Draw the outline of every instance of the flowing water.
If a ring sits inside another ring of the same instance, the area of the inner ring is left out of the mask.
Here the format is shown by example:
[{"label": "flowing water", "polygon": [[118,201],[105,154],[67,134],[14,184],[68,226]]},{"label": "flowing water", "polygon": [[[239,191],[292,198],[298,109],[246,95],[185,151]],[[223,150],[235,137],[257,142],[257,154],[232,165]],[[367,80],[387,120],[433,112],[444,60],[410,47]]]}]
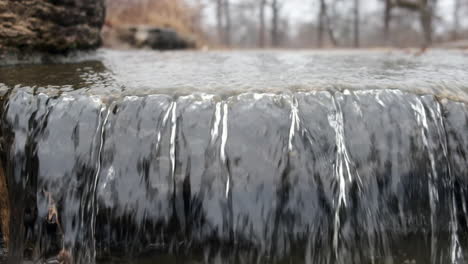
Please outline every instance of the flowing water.
[{"label": "flowing water", "polygon": [[9,253],[12,263],[34,261],[54,263],[60,250],[78,263],[229,263],[420,264],[459,264],[468,262],[468,73],[468,56],[460,52],[434,51],[419,57],[399,52],[370,51],[296,52],[273,51],[156,53],[148,51],[102,51],[75,61],[0,67],[1,114],[0,147],[1,163],[7,179],[11,204]]}]

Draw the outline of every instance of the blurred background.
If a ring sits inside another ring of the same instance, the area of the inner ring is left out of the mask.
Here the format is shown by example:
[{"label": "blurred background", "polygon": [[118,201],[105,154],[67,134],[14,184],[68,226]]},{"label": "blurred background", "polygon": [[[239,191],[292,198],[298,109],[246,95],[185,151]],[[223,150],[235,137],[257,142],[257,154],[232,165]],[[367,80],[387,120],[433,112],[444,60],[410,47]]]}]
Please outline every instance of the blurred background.
[{"label": "blurred background", "polygon": [[200,48],[336,48],[407,47],[450,46],[468,47],[468,4],[468,0],[107,0],[107,18],[103,33],[104,45],[110,47],[147,47],[157,49]]}]

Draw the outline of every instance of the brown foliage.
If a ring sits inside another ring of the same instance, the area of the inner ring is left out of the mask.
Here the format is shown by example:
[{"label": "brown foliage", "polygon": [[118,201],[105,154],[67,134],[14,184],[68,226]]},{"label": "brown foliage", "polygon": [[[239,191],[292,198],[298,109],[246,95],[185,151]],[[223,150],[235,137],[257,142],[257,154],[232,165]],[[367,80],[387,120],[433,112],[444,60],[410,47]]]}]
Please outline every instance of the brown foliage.
[{"label": "brown foliage", "polygon": [[202,42],[203,36],[201,26],[201,8],[190,6],[183,0],[136,0],[131,1],[125,0],[107,0],[107,12],[106,25],[113,27],[132,25],[139,25],[141,24],[173,29],[182,36],[194,40],[198,43]]}]

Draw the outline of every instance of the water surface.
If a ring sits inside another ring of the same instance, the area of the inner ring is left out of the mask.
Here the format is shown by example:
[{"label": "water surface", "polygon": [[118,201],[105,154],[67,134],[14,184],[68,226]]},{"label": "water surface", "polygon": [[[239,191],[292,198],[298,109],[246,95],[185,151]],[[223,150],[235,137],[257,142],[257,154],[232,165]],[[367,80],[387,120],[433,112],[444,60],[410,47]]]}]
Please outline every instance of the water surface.
[{"label": "water surface", "polygon": [[[12,193],[14,224],[11,244],[9,253],[18,259],[51,260],[62,250],[69,251],[77,263],[193,263],[378,263],[466,263],[468,220],[467,208],[468,158],[467,55],[454,51],[435,51],[419,56],[399,52],[305,51],[184,52],[120,51],[102,50],[84,60],[48,65],[19,65],[0,68],[0,87],[2,92],[1,155]],[[50,208],[56,208],[58,221],[49,220]]]}]

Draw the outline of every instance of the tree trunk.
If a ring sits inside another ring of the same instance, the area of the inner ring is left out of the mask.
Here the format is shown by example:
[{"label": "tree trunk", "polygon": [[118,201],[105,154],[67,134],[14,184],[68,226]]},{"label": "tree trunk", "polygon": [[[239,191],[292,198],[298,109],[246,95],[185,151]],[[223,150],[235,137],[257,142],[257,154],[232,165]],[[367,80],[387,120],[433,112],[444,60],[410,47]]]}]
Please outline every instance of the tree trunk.
[{"label": "tree trunk", "polygon": [[454,19],[453,23],[452,40],[458,40],[459,36],[460,20],[460,14],[461,4],[461,0],[455,0],[455,2],[453,12],[453,19]]},{"label": "tree trunk", "polygon": [[216,24],[218,39],[218,40],[221,44],[224,40],[223,20],[223,1],[221,0],[216,0]]},{"label": "tree trunk", "polygon": [[357,48],[360,46],[360,23],[360,0],[354,0],[354,47]]},{"label": "tree trunk", "polygon": [[271,38],[273,47],[277,47],[279,44],[279,35],[278,31],[279,21],[279,12],[278,1],[276,0],[272,0],[271,6],[272,16],[272,17]]},{"label": "tree trunk", "polygon": [[229,46],[231,45],[231,17],[230,8],[230,4],[229,0],[224,0],[225,24],[225,40],[224,40],[226,45]]},{"label": "tree trunk", "polygon": [[330,40],[333,46],[338,46],[338,43],[336,39],[333,31],[332,24],[328,15],[329,14],[324,14],[327,16],[325,16],[327,24],[327,29]]},{"label": "tree trunk", "polygon": [[389,45],[390,39],[389,37],[390,31],[391,11],[392,7],[391,0],[385,0],[384,20],[384,39],[385,45]]},{"label": "tree trunk", "polygon": [[420,0],[416,2],[412,1],[404,0],[395,0],[395,6],[418,12],[419,12],[420,16],[420,21],[423,34],[423,48],[426,48],[432,44],[433,25],[433,21],[435,6],[438,0]]},{"label": "tree trunk", "polygon": [[420,17],[421,25],[423,32],[424,39],[423,42],[423,48],[425,48],[429,47],[432,43],[432,35],[433,29],[432,25],[433,15],[433,10],[432,1],[430,0],[421,0],[420,11]]},{"label": "tree trunk", "polygon": [[[329,38],[333,46],[338,46],[338,43],[336,38],[335,37],[333,29],[333,25],[332,21],[330,17],[329,10],[329,6],[325,5],[324,18],[325,24],[327,28],[327,32],[329,36]],[[337,3],[337,0],[335,0],[331,3],[334,5]],[[332,6],[332,10],[333,10],[337,9],[334,7],[336,6]]]},{"label": "tree trunk", "polygon": [[266,0],[260,0],[260,11],[259,18],[260,22],[259,37],[259,47],[264,48],[265,46],[265,16]]},{"label": "tree trunk", "polygon": [[394,0],[393,3],[396,6],[410,10],[417,11],[419,11],[421,6],[424,5],[427,0],[420,0],[416,1],[406,0]]},{"label": "tree trunk", "polygon": [[323,47],[323,40],[324,26],[326,7],[325,0],[320,0],[320,6],[318,16],[318,26],[317,35],[318,47]]}]

